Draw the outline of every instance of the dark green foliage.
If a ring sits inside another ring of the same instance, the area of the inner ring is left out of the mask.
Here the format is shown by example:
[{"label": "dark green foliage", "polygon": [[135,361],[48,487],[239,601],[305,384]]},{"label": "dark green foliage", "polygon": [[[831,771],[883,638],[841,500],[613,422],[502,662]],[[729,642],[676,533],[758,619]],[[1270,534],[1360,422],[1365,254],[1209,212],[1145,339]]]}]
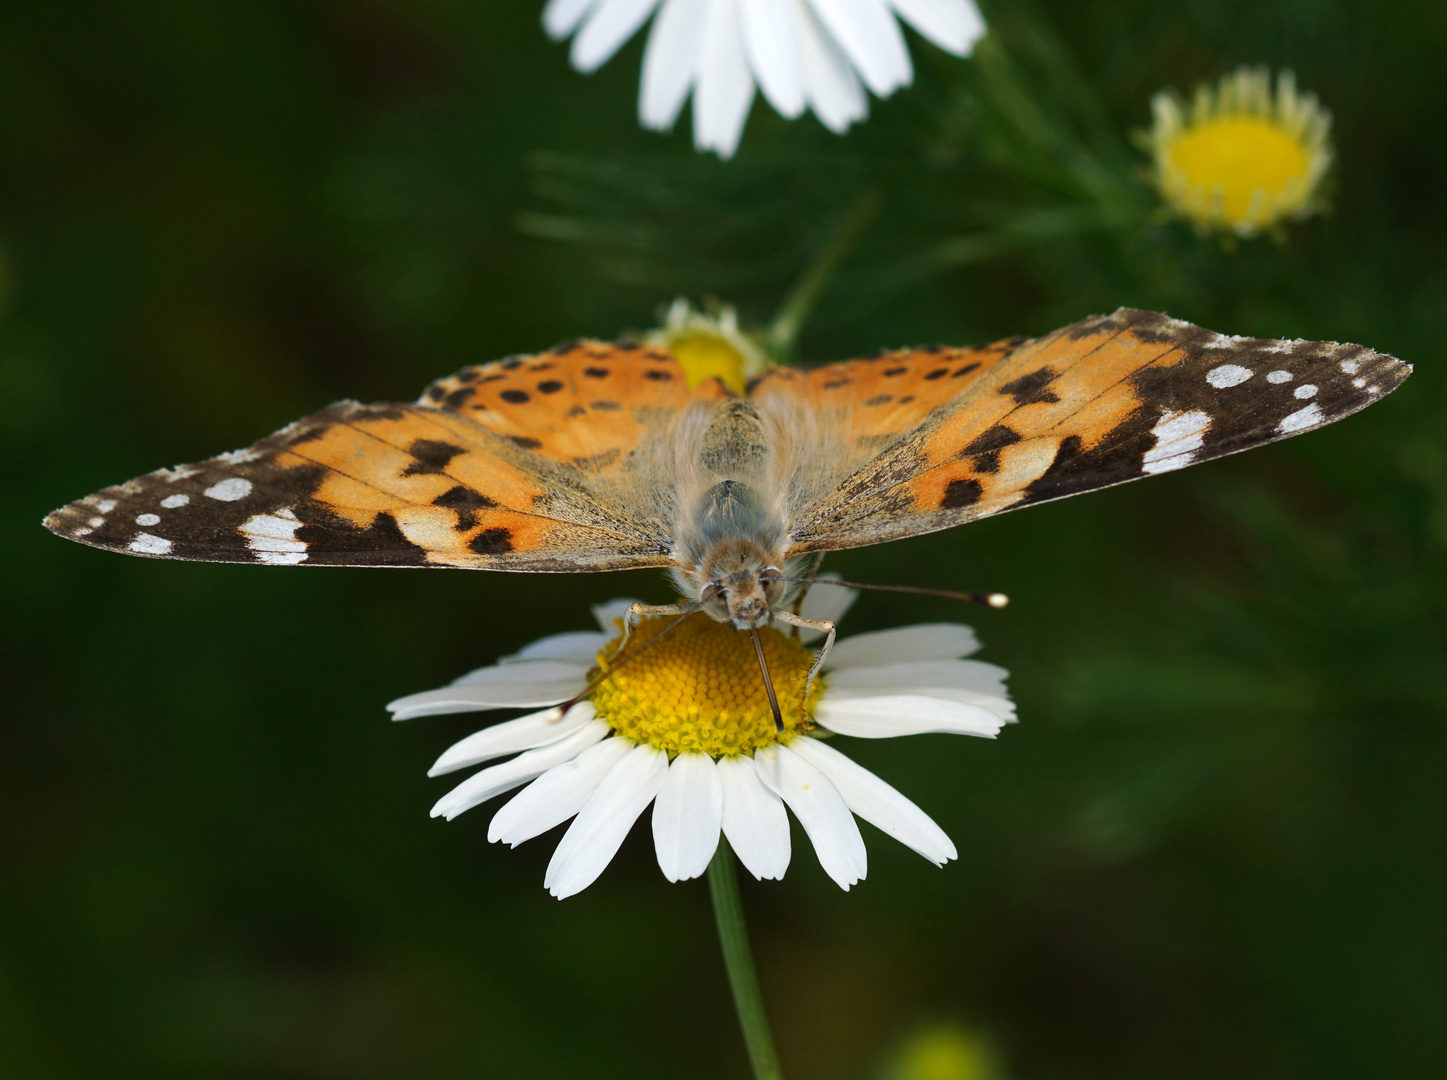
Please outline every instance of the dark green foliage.
[{"label": "dark green foliage", "polygon": [[[743,890],[782,1058],[791,1078],[864,1077],[915,1022],[941,1016],[987,1032],[1015,1078],[1418,1078],[1447,1070],[1447,587],[1447,226],[1443,7],[1421,2],[991,4],[997,34],[964,63],[911,39],[919,77],[845,139],[756,107],[737,161],[726,165],[635,126],[639,43],[588,79],[571,71],[527,2],[13,3],[0,11],[0,446],[6,475],[1,583],[9,712],[0,759],[0,1061],[6,1076],[203,1078],[738,1077],[746,1071],[702,883],[666,885],[642,825],[598,885],[560,905],[541,889],[550,838],[508,852],[486,844],[487,809],[447,826],[425,815],[446,784],[423,777],[435,754],[474,725],[465,716],[387,725],[383,702],[445,681],[547,632],[587,625],[587,604],[616,595],[667,598],[658,575],[544,577],[195,566],[126,559],[63,543],[38,526],[44,512],[108,483],[239,445],[337,398],[408,399],[445,371],[564,339],[646,328],[674,294],[714,294],[764,323],[852,205],[875,191],[881,207],[805,327],[799,354],[822,361],[920,341],[971,343],[1053,327],[1122,304],[1161,310],[1230,333],[1359,341],[1417,364],[1416,375],[1388,401],[1327,431],[1200,468],[832,561],[847,577],[1010,592],[1007,612],[963,612],[1011,672],[1023,722],[994,744],[940,736],[850,748],[951,832],[962,858],[941,872],[869,829],[870,880],[842,895],[800,841],[786,881]],[[1232,250],[1156,219],[1129,138],[1161,86],[1191,87],[1241,62],[1291,66],[1337,115],[1334,213]],[[963,615],[943,602],[877,595],[861,600],[846,630]]]}]

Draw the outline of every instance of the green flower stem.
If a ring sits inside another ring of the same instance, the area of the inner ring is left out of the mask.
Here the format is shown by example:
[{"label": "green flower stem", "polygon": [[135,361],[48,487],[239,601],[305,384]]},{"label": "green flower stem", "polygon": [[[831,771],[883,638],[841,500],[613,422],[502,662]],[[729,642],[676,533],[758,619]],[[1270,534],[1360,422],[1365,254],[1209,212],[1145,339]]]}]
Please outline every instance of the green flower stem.
[{"label": "green flower stem", "polygon": [[782,1080],[782,1075],[758,984],[742,909],[733,852],[722,838],[708,869],[709,887],[729,982],[756,1080]]},{"label": "green flower stem", "polygon": [[782,363],[788,361],[804,324],[831,277],[861,234],[878,212],[883,200],[880,190],[872,188],[865,192],[843,217],[829,241],[801,277],[785,300],[767,332],[767,345],[775,360]]}]

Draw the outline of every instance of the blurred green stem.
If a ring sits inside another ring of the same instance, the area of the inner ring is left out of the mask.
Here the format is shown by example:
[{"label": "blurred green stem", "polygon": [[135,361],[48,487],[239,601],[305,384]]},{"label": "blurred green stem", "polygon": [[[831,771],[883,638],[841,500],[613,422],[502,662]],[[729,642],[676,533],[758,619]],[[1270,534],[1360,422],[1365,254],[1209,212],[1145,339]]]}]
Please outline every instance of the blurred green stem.
[{"label": "blurred green stem", "polygon": [[726,841],[722,839],[708,869],[708,880],[727,973],[751,1063],[756,1080],[783,1080],[758,984],[742,909],[733,854]]},{"label": "blurred green stem", "polygon": [[881,193],[876,187],[865,192],[840,221],[829,241],[801,277],[785,300],[767,332],[767,344],[776,362],[786,362],[792,353],[801,329],[829,280],[860,235],[877,213],[883,201]]}]

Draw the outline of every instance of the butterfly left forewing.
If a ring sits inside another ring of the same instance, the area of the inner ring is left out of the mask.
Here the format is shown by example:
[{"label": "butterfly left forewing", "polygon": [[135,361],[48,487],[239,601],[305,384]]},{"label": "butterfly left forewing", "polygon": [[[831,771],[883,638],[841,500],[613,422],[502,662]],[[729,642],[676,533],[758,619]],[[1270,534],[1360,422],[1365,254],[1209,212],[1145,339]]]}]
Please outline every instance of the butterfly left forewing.
[{"label": "butterfly left forewing", "polygon": [[1175,469],[1317,428],[1360,410],[1396,388],[1411,370],[1400,361],[1357,345],[1228,337],[1153,313],[1123,309],[1112,315],[1087,319],[1014,349],[988,372],[894,440],[805,513],[794,526],[792,553],[852,547],[928,532],[1003,511]]}]

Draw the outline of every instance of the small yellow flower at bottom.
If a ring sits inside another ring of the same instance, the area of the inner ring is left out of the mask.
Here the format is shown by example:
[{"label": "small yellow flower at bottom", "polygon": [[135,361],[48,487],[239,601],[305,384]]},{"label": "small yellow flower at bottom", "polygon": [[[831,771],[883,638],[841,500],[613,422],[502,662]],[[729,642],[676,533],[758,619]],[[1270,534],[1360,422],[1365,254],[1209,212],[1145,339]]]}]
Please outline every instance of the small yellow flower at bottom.
[{"label": "small yellow flower at bottom", "polygon": [[1274,90],[1266,68],[1241,68],[1223,77],[1215,87],[1200,86],[1189,105],[1173,92],[1163,91],[1152,99],[1153,125],[1145,140],[1154,158],[1154,182],[1167,205],[1202,231],[1222,231],[1249,238],[1291,219],[1301,219],[1321,209],[1321,182],[1334,157],[1328,138],[1332,118],[1312,93],[1298,93],[1291,71],[1279,72]]}]

